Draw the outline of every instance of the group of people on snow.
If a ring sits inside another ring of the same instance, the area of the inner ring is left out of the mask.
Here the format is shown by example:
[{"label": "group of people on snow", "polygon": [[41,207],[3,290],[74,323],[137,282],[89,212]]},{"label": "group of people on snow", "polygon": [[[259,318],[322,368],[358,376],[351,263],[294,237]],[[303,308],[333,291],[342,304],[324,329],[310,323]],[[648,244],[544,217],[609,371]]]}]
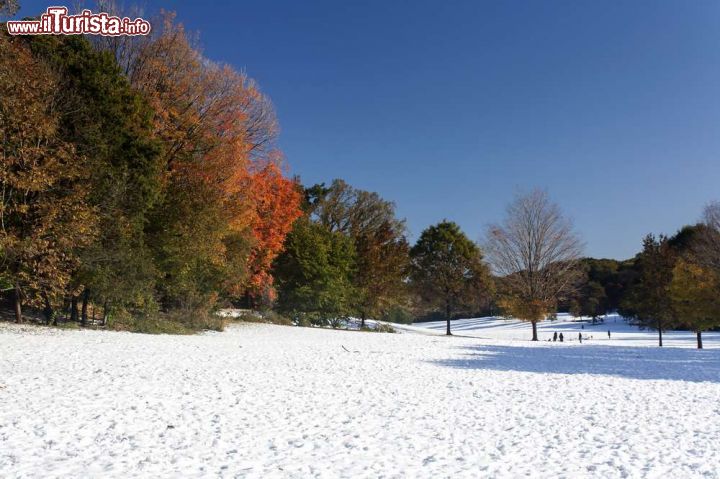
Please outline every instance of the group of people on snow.
[{"label": "group of people on snow", "polygon": [[[553,343],[559,340],[560,342],[564,342],[564,336],[562,332],[558,333],[556,330],[553,335],[552,339]],[[582,332],[578,332],[578,339],[580,343],[582,343],[584,338],[583,337]],[[607,331],[608,339],[611,339],[611,331],[609,330]],[[584,339],[588,339],[587,335]],[[589,339],[592,339],[592,336],[590,336]],[[548,341],[551,341],[549,338]]]}]

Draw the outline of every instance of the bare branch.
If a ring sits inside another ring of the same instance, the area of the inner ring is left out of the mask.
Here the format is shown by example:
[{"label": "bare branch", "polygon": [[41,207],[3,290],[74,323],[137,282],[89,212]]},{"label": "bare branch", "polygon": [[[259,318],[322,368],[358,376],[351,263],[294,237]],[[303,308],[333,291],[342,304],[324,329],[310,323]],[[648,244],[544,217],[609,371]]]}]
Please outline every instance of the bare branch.
[{"label": "bare branch", "polygon": [[577,262],[582,252],[583,244],[573,230],[572,222],[563,216],[558,206],[550,202],[547,193],[541,190],[536,190],[528,194],[517,196],[507,209],[507,217],[502,224],[492,225],[488,228],[485,249],[489,261],[496,275],[501,276],[507,294],[518,307],[513,309],[515,315],[522,319],[534,322],[540,320],[555,307],[558,299],[572,290],[577,276]]}]

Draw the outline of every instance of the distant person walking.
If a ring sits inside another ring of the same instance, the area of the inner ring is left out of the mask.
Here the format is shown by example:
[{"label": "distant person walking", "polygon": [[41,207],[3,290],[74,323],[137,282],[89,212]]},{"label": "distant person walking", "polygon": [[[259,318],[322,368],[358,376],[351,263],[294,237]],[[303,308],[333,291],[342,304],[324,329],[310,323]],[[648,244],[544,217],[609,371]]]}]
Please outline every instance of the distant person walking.
[{"label": "distant person walking", "polygon": [[607,331],[608,339],[611,339],[611,331],[609,330]]},{"label": "distant person walking", "polygon": [[579,333],[579,342],[582,343],[582,338],[583,340],[582,336],[582,333]]},{"label": "distant person walking", "polygon": [[554,332],[553,338],[553,342],[557,341],[558,337],[558,333],[556,332]]},{"label": "distant person walking", "polygon": [[564,338],[562,331],[559,335],[559,341],[562,342],[563,342]]}]

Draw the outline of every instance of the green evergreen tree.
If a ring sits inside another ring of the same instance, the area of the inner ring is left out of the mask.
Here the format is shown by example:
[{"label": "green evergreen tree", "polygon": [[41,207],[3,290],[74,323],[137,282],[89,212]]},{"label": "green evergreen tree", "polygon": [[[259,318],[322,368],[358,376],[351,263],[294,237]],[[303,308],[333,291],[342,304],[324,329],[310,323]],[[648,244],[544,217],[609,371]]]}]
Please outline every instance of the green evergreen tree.
[{"label": "green evergreen tree", "polygon": [[274,270],[278,293],[278,311],[290,315],[297,324],[309,323],[317,325],[336,325],[338,320],[345,318],[352,314],[355,291],[352,280],[355,269],[355,251],[352,239],[338,232],[332,232],[326,226],[312,222],[307,216],[296,221],[292,231],[286,239],[285,250],[277,259]]},{"label": "green evergreen tree", "polygon": [[568,311],[572,316],[576,318],[580,318],[582,316],[583,312],[582,306],[579,300],[575,298],[574,298],[569,301],[568,306]]},{"label": "green evergreen tree", "polygon": [[581,314],[591,317],[594,323],[599,315],[605,314],[606,310],[605,306],[607,297],[605,293],[605,290],[601,284],[595,281],[588,281],[580,290],[580,294]]},{"label": "green evergreen tree", "polygon": [[636,258],[636,267],[639,275],[621,304],[620,312],[625,316],[637,319],[643,326],[657,329],[659,346],[663,345],[662,332],[673,326],[676,319],[673,309],[673,304],[669,294],[669,287],[673,277],[673,270],[677,257],[677,253],[672,247],[667,237],[661,235],[658,239],[654,235],[650,234],[644,238],[642,251]]},{"label": "green evergreen tree", "polygon": [[621,261],[609,259],[582,258],[580,262],[580,267],[586,273],[579,290],[578,298],[580,299],[592,292],[598,303],[598,309],[597,314],[603,314],[607,312],[617,310],[630,285],[636,276],[633,260]]},{"label": "green evergreen tree", "polygon": [[453,314],[459,311],[468,310],[468,306],[483,296],[488,296],[491,289],[491,281],[488,268],[483,262],[482,254],[477,245],[467,238],[455,222],[443,221],[438,224],[425,229],[410,252],[411,264],[411,284],[424,306],[432,310],[443,310],[446,320],[446,334],[451,335],[451,321]]}]

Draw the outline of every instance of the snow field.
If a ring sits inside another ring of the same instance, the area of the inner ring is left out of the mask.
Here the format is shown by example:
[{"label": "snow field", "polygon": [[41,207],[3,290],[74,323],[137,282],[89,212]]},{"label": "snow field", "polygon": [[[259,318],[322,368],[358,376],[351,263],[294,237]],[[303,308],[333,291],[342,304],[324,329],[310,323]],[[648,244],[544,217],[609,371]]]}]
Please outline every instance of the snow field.
[{"label": "snow field", "polygon": [[0,324],[0,477],[272,477],[564,477],[720,477],[720,350],[535,343],[493,338],[483,339],[410,334],[383,334],[248,324],[233,325],[226,332],[189,336],[155,336],[97,331],[71,331]]},{"label": "snow field", "polygon": [[[604,317],[604,322],[591,323],[589,317],[577,318],[561,312],[556,320],[547,320],[538,323],[538,335],[541,342],[552,338],[554,332],[563,332],[566,342],[578,342],[578,333],[582,333],[585,344],[609,346],[639,346],[656,347],[658,343],[657,332],[652,330],[642,330],[630,324],[618,314],[610,314]],[[452,332],[457,335],[469,336],[485,339],[498,339],[526,341],[533,337],[530,323],[498,317],[482,317],[451,321]],[[696,334],[690,331],[665,331],[663,335],[664,346],[692,348],[696,348]],[[446,321],[436,321],[434,322],[416,323],[407,330],[418,331],[428,331],[434,333],[445,334]],[[704,332],[702,335],[705,348],[720,348],[720,332]],[[606,336],[609,330],[612,337]],[[397,326],[402,329],[402,325]]]}]

